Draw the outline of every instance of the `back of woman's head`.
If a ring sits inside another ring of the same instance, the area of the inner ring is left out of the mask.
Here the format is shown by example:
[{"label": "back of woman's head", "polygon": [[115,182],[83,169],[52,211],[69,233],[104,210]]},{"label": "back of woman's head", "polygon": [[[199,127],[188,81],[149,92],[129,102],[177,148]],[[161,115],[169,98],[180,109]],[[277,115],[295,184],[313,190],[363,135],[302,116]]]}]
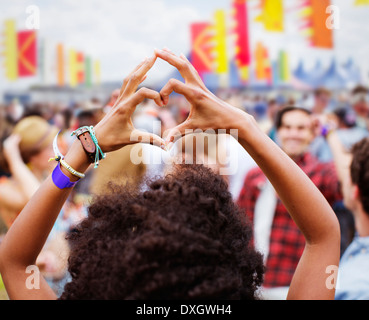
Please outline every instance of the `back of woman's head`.
[{"label": "back of woman's head", "polygon": [[115,191],[105,196],[98,196],[89,208],[89,216],[69,234],[71,253],[69,260],[69,270],[72,280],[66,287],[61,299],[257,299],[255,292],[261,284],[264,270],[262,256],[251,247],[250,242],[252,234],[251,227],[243,213],[235,205],[223,179],[202,165],[180,165],[173,173],[148,184],[147,190],[139,192],[117,187]]}]

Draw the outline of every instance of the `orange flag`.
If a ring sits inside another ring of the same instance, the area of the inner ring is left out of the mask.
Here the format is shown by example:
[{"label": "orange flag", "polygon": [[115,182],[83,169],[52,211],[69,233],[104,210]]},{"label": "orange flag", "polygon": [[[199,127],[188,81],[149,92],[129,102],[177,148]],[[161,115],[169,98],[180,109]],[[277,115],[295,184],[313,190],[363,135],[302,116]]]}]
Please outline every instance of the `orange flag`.
[{"label": "orange flag", "polygon": [[64,86],[65,84],[65,66],[64,49],[63,44],[58,44],[57,47],[57,82],[58,86]]},{"label": "orange flag", "polygon": [[301,28],[303,32],[307,37],[313,47],[321,48],[332,49],[334,45],[333,35],[333,31],[330,27],[329,29],[326,24],[329,18],[330,14],[326,9],[331,4],[331,0],[304,0],[300,13],[303,22]]},{"label": "orange flag", "polygon": [[314,31],[312,37],[312,43],[314,47],[327,48],[333,48],[333,33],[331,29],[327,28],[326,22],[329,17],[329,13],[326,12],[326,8],[331,5],[330,0],[311,0],[312,10],[312,24]]},{"label": "orange flag", "polygon": [[27,76],[31,76],[36,74],[37,68],[37,56],[36,31],[30,31],[21,31],[17,33],[18,47],[18,77]]}]

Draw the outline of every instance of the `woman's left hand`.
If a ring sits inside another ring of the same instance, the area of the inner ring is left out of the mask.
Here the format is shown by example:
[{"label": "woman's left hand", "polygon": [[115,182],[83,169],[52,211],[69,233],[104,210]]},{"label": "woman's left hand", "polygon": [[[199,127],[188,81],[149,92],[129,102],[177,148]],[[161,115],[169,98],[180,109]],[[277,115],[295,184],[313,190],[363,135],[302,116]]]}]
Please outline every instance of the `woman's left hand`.
[{"label": "woman's left hand", "polygon": [[108,152],[116,150],[128,145],[140,142],[152,144],[164,148],[165,144],[163,139],[155,134],[138,130],[134,128],[131,117],[137,105],[147,99],[151,99],[155,101],[158,106],[163,106],[163,102],[159,93],[153,90],[146,88],[137,89],[140,84],[146,79],[146,75],[156,61],[156,54],[151,57],[146,59],[137,66],[123,82],[118,99],[115,104],[104,117],[95,127],[95,133],[100,146],[103,152]]}]

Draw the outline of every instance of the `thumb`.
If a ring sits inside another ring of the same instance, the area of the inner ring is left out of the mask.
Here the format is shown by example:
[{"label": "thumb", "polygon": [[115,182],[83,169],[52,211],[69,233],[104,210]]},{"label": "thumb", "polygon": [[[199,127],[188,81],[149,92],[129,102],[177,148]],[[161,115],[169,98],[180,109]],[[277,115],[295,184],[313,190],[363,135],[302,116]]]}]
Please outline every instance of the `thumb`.
[{"label": "thumb", "polygon": [[157,146],[165,150],[165,142],[162,138],[155,134],[135,129],[135,130],[132,131],[130,138],[131,141],[135,141],[136,142],[149,144]]},{"label": "thumb", "polygon": [[193,131],[191,124],[189,120],[187,120],[173,128],[170,129],[165,132],[164,131],[165,142],[166,144],[175,142],[186,134],[194,132]]}]

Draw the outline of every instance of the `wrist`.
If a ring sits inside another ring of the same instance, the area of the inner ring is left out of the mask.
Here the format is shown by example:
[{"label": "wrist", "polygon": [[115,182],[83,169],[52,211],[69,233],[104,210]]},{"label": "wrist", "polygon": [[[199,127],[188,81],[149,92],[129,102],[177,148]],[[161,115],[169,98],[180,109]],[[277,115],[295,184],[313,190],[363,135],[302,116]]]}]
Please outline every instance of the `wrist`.
[{"label": "wrist", "polygon": [[326,124],[321,127],[321,136],[323,136],[326,140],[330,134],[335,131],[336,127],[334,125],[330,124]]},{"label": "wrist", "polygon": [[[89,158],[85,152],[81,144],[78,140],[75,140],[72,144],[70,148],[64,158],[65,162],[69,164],[73,169],[81,173],[83,173],[87,170],[91,163],[90,159]],[[77,181],[80,179],[74,175],[68,171],[68,170],[63,167],[61,167],[62,172],[68,177],[69,177],[71,181]]]},{"label": "wrist", "polygon": [[246,141],[248,141],[253,137],[251,136],[260,131],[261,132],[257,122],[254,117],[246,113],[243,114],[243,115],[237,118],[237,122],[235,124],[236,128],[234,128],[238,130],[238,135],[239,139]]}]

